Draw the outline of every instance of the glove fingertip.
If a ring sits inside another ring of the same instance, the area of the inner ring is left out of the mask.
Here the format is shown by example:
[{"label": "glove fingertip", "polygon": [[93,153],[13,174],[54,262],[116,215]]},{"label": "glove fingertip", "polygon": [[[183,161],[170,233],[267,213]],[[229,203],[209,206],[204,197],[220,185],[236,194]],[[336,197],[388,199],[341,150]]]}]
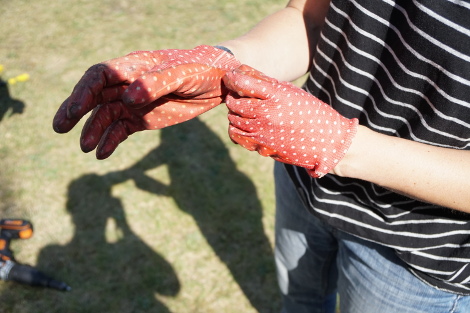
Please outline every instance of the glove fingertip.
[{"label": "glove fingertip", "polygon": [[80,147],[82,151],[82,152],[87,153],[91,152],[93,149],[87,146],[81,145],[80,146]]},{"label": "glove fingertip", "polygon": [[237,78],[236,80],[236,75],[238,75],[238,74],[232,71],[228,72],[227,72],[222,79],[225,87],[232,91],[237,91],[238,89],[238,84],[236,84]]},{"label": "glove fingertip", "polygon": [[250,76],[246,76],[244,72],[232,71],[234,72],[229,72],[224,76],[223,80],[224,84],[227,88],[233,92],[237,93],[241,98],[246,96],[251,97],[255,95],[255,91],[253,87],[254,82],[252,80]]},{"label": "glove fingertip", "polygon": [[61,134],[66,132],[63,127],[62,124],[62,120],[56,115],[52,123],[52,127],[55,132]]},{"label": "glove fingertip", "polygon": [[108,144],[98,148],[96,151],[96,158],[99,160],[103,160],[109,157],[115,151],[116,147],[116,146]]},{"label": "glove fingertip", "polygon": [[98,154],[97,152],[96,157],[98,160],[103,160],[108,158],[112,153],[112,152],[108,154]]},{"label": "glove fingertip", "polygon": [[97,144],[93,139],[95,138],[91,138],[85,137],[86,138],[81,138],[80,142],[80,146],[81,150],[85,153],[88,153],[95,149],[97,145]]},{"label": "glove fingertip", "polygon": [[55,132],[61,134],[67,133],[68,132],[77,124],[78,120],[76,120],[68,119],[65,115],[57,113],[53,120],[52,127]]}]

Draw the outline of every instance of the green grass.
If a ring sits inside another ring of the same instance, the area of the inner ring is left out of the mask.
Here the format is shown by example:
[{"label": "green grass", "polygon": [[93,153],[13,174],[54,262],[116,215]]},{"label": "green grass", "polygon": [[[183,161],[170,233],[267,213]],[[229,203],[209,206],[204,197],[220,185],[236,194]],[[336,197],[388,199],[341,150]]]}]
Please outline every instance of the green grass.
[{"label": "green grass", "polygon": [[150,50],[166,48],[190,48],[200,44],[212,44],[244,33],[262,17],[282,7],[286,1],[238,0],[130,1],[123,0],[85,1],[1,1],[0,20],[0,64],[4,65],[3,81],[27,71],[30,81],[0,88],[0,218],[15,217],[31,219],[36,232],[30,240],[13,241],[12,247],[19,262],[30,264],[72,286],[73,290],[67,293],[28,287],[8,282],[0,282],[0,312],[114,312],[278,312],[279,300],[272,259],[274,198],[271,175],[272,161],[232,144],[227,135],[226,109],[222,106],[192,121],[160,131],[149,131],[133,135],[106,161],[97,161],[92,154],[84,154],[79,150],[78,140],[82,123],[68,135],[56,135],[51,128],[52,116],[86,69],[93,64],[137,50]]}]

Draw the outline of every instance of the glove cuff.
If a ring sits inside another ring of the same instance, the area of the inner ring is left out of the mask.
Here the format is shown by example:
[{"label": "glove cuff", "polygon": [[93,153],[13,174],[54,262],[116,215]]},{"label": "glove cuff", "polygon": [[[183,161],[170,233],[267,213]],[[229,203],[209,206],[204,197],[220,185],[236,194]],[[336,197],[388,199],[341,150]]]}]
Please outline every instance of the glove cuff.
[{"label": "glove cuff", "polygon": [[226,71],[230,71],[240,66],[241,64],[235,57],[231,51],[225,47],[219,46],[215,47],[206,45],[201,45],[194,48],[193,50],[196,56],[194,62],[203,64],[221,69]]},{"label": "glove cuff", "polygon": [[345,156],[348,151],[357,132],[359,122],[357,118],[351,119],[341,117],[341,122],[344,122],[344,126],[340,128],[341,136],[338,131],[338,138],[333,137],[330,141],[336,143],[331,145],[324,148],[325,150],[329,150],[335,152],[332,154],[326,153],[319,158],[315,164],[314,168],[306,168],[309,175],[315,178],[320,178],[329,173],[341,160]]}]

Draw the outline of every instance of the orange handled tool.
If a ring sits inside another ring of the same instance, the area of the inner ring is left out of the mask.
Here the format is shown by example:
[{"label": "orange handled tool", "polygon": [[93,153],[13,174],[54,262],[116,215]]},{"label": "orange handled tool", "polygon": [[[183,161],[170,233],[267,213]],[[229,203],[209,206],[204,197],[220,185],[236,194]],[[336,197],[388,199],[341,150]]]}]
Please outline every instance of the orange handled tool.
[{"label": "orange handled tool", "polygon": [[31,237],[33,233],[33,229],[32,224],[28,221],[21,219],[2,219],[0,222],[0,237],[7,237],[10,239],[27,239]]},{"label": "orange handled tool", "polygon": [[2,219],[0,222],[0,280],[11,281],[27,285],[34,286],[46,287],[64,291],[72,290],[69,286],[62,282],[53,279],[31,266],[17,263],[10,248],[10,243],[12,239],[29,239],[33,234],[33,229],[32,224],[28,221],[20,219]]},{"label": "orange handled tool", "polygon": [[11,239],[26,239],[30,238],[33,234],[33,229],[32,224],[28,221],[21,219],[2,219],[0,222],[0,260],[7,261],[5,260],[10,260],[14,261],[13,255],[9,247]]}]

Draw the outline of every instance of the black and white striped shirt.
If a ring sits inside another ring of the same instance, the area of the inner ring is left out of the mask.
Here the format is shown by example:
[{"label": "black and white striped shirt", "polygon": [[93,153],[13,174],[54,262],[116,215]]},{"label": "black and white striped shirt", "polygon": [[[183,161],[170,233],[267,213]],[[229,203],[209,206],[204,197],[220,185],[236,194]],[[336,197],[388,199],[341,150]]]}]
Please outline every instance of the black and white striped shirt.
[{"label": "black and white striped shirt", "polygon": [[[305,86],[307,90],[332,106],[347,118],[359,118],[361,124],[381,133],[408,139],[431,145],[457,149],[470,149],[470,2],[454,0],[333,0],[321,35],[310,76]],[[287,165],[312,212],[337,228],[395,249],[397,254],[417,277],[440,289],[470,296],[470,215],[407,198],[368,182],[328,175],[320,179],[313,179],[302,169]]]}]

